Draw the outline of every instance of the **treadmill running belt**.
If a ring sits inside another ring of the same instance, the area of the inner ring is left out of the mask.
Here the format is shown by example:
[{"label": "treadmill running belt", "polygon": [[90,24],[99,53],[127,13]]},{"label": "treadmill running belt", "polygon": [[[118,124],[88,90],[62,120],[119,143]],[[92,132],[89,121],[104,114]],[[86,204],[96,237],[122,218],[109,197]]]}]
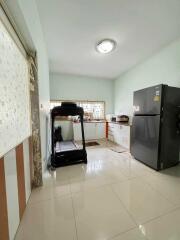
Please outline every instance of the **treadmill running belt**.
[{"label": "treadmill running belt", "polygon": [[77,148],[77,147],[73,141],[61,141],[63,142],[58,142],[56,143],[56,147],[55,151],[58,152],[68,151],[72,150],[76,150]]}]

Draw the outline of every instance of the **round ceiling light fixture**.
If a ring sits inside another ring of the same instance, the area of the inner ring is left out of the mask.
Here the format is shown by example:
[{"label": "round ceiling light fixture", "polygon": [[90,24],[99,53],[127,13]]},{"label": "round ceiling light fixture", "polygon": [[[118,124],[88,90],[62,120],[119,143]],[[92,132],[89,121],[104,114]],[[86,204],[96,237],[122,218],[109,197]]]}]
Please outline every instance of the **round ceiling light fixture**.
[{"label": "round ceiling light fixture", "polygon": [[111,52],[115,49],[116,45],[116,42],[114,40],[110,39],[105,39],[101,40],[101,41],[97,43],[96,48],[99,53],[106,54]]}]

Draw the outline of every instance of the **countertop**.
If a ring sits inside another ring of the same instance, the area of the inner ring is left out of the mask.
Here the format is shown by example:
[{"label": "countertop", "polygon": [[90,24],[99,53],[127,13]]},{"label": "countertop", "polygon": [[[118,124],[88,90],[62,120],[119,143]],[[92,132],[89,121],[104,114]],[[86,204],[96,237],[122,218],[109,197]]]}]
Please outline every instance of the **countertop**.
[{"label": "countertop", "polygon": [[[89,121],[83,121],[83,123],[106,123],[106,120],[98,120],[100,121],[96,120],[93,120]],[[79,122],[73,122],[73,123],[77,124],[75,123],[81,123]]]},{"label": "countertop", "polygon": [[120,122],[108,121],[108,123],[116,124],[121,125],[127,126],[131,126],[133,124]]}]

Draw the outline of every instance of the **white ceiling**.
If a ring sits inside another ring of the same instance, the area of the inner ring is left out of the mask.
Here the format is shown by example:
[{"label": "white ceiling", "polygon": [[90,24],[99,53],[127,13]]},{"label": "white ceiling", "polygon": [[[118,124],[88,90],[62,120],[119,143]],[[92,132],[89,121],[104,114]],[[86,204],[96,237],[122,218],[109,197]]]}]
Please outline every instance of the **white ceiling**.
[{"label": "white ceiling", "polygon": [[[38,7],[41,21],[47,46],[50,64],[50,71],[55,72],[106,78],[116,78],[122,73],[153,54],[180,36],[180,0],[36,0]],[[111,38],[117,41],[117,49],[110,54],[102,55],[96,52],[95,47],[95,43],[104,38]]]}]

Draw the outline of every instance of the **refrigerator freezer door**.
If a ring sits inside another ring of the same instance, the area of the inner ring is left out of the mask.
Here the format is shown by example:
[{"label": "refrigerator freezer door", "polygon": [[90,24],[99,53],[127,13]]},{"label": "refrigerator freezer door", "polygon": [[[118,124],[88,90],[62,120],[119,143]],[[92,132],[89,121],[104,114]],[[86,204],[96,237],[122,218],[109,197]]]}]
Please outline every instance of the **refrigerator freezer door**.
[{"label": "refrigerator freezer door", "polygon": [[134,92],[133,109],[134,107],[134,115],[153,115],[160,114],[161,112],[161,106],[162,90],[162,86],[164,85],[159,85],[157,86],[151,87]]},{"label": "refrigerator freezer door", "polygon": [[159,139],[160,119],[160,115],[156,115],[158,116],[134,116],[133,118],[133,122],[131,136],[131,154],[138,160],[153,168],[157,170],[159,169],[158,154],[159,156]]}]

